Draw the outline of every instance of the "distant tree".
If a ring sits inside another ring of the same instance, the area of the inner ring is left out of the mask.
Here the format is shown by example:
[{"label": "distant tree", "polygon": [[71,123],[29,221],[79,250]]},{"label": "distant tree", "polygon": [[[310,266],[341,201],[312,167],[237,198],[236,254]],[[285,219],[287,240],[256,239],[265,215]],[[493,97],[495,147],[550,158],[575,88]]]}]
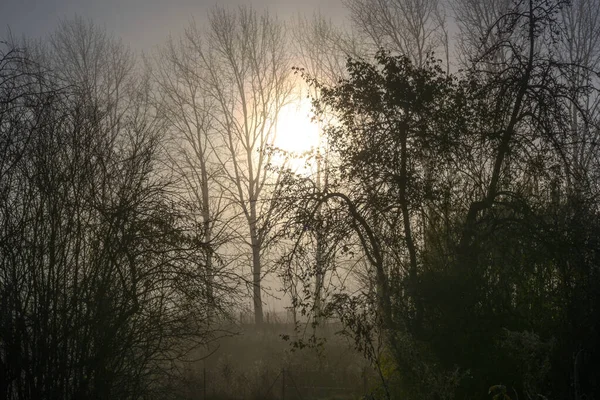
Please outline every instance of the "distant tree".
[{"label": "distant tree", "polygon": [[335,24],[324,15],[317,13],[310,16],[299,15],[293,20],[291,40],[293,48],[293,61],[296,67],[300,68],[322,82],[334,83],[345,74],[345,63],[348,56],[355,55],[353,51],[349,50],[344,43],[349,40],[346,32]]},{"label": "distant tree", "polygon": [[445,4],[438,0],[346,0],[345,4],[350,12],[350,18],[354,26],[366,39],[373,49],[382,48],[405,55],[417,66],[423,66],[431,54],[435,52],[443,55],[446,62],[446,68],[449,68],[450,60],[450,38],[447,23]]},{"label": "distant tree", "polygon": [[[474,59],[480,55],[482,51],[485,51],[504,39],[504,35],[510,32],[499,29],[498,24],[502,22],[502,16],[507,14],[511,9],[511,2],[508,0],[495,0],[484,3],[476,0],[456,0],[451,3],[459,32],[457,36],[457,57],[459,62],[462,67],[469,67]],[[496,54],[497,57],[502,57],[502,54]]]},{"label": "distant tree", "polygon": [[[568,133],[559,139],[567,149],[565,156],[567,163],[564,167],[569,169],[565,176],[568,180],[567,193],[580,190],[579,185],[597,181],[596,177],[599,170],[596,157],[599,132],[596,128],[600,117],[599,99],[596,91],[581,91],[576,89],[590,84],[597,85],[597,78],[596,71],[600,70],[600,2],[593,0],[578,0],[570,2],[562,7],[557,17],[561,23],[562,29],[558,36],[555,46],[556,56],[562,64],[577,66],[571,69],[565,77],[566,84],[572,87],[576,94],[578,102],[571,105],[569,113],[570,127]],[[588,117],[582,120],[578,107],[582,107]]]}]

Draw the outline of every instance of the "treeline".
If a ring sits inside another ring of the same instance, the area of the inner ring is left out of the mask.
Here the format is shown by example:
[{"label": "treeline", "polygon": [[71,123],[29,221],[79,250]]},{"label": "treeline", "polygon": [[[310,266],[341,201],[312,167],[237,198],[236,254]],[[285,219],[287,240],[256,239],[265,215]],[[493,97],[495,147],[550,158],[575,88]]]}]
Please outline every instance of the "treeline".
[{"label": "treeline", "polygon": [[[600,57],[600,5],[596,0],[454,1],[448,4],[433,0],[348,0],[350,27],[336,27],[319,15],[286,22],[248,8],[213,8],[203,24],[191,23],[179,37],[171,39],[140,60],[120,41],[82,18],[62,22],[54,33],[41,42],[7,39],[0,51],[0,397],[10,399],[69,398],[177,398],[182,364],[194,350],[216,339],[247,297],[251,298],[256,325],[262,324],[265,296],[280,296],[264,282],[279,280],[298,326],[310,319],[312,337],[292,337],[297,348],[320,344],[318,325],[331,316],[343,322],[344,332],[373,364],[381,380],[371,395],[383,398],[480,398],[487,395],[515,398],[593,398],[598,396],[600,300],[598,178],[598,76]],[[280,110],[309,94],[321,134],[318,147],[308,155],[289,154],[276,149]],[[299,175],[289,168],[292,159],[304,157],[310,166]]]}]

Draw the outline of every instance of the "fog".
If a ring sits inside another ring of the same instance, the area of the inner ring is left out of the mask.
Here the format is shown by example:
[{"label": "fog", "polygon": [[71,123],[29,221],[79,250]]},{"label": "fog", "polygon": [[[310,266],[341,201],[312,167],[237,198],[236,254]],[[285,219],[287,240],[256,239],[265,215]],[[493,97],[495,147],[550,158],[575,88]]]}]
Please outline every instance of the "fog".
[{"label": "fog", "polygon": [[234,1],[211,3],[196,1],[7,1],[0,8],[0,399],[52,399],[409,399],[594,399],[599,397],[600,355],[600,0],[454,0]]}]

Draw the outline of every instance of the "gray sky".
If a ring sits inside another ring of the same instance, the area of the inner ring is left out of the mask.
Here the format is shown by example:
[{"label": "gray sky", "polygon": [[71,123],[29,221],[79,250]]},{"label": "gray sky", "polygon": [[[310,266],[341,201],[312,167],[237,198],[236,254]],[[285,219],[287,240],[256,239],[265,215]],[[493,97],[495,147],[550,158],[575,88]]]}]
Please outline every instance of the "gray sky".
[{"label": "gray sky", "polygon": [[[122,38],[124,42],[139,50],[149,50],[155,45],[163,43],[169,34],[178,35],[193,16],[197,21],[202,21],[208,9],[217,4],[215,0],[0,0],[0,38],[5,38],[9,27],[16,36],[43,37],[55,28],[59,20],[77,15],[91,19],[100,26],[105,26],[107,30]],[[250,4],[258,10],[267,9],[285,19],[297,13],[311,13],[317,10],[337,21],[341,21],[345,12],[341,0],[220,0],[218,4],[233,7],[239,4]]]}]

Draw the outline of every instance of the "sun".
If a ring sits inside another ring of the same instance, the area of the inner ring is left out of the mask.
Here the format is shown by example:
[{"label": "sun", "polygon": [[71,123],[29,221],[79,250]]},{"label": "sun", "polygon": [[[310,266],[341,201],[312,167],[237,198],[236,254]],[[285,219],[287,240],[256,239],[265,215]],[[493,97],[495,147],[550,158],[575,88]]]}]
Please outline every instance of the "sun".
[{"label": "sun", "polygon": [[284,106],[280,111],[277,121],[276,135],[274,142],[275,147],[297,157],[319,146],[319,128],[317,124],[311,120],[311,104],[309,99],[302,99],[302,100],[290,103]]}]

